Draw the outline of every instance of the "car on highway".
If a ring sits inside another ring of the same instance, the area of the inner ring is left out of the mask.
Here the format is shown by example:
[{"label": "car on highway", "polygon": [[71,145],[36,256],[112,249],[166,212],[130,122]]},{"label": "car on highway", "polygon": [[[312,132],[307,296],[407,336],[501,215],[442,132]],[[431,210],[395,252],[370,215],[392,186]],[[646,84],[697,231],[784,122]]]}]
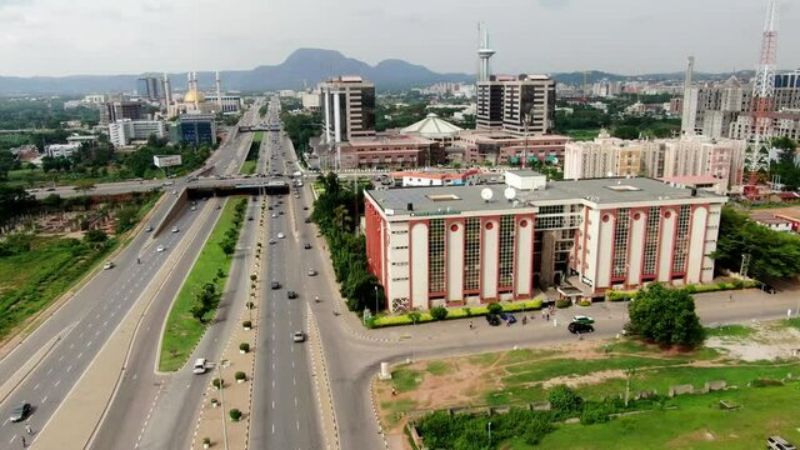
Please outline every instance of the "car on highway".
[{"label": "car on highway", "polygon": [[284,215],[284,212],[282,211],[278,211],[279,216],[280,215]]},{"label": "car on highway", "polygon": [[303,248],[307,250],[312,248],[311,244],[309,243],[305,243]]},{"label": "car on highway", "polygon": [[279,239],[283,239],[285,238],[285,234],[281,232],[280,231],[277,235],[278,240]]},{"label": "car on highway", "polygon": [[11,412],[9,417],[9,421],[14,422],[20,422],[26,419],[30,414],[32,410],[32,407],[30,403],[24,402],[15,407]]},{"label": "car on highway", "polygon": [[306,205],[305,207],[304,205],[303,210],[307,211],[309,209]]},{"label": "car on highway", "polygon": [[153,231],[153,227],[152,225],[148,225],[145,229],[146,232],[151,232]]},{"label": "car on highway", "polygon": [[115,265],[112,261],[108,261],[104,264],[103,269],[106,270],[114,269]]},{"label": "car on highway", "polygon": [[307,274],[308,272],[308,276],[315,276],[317,275],[317,271],[315,269],[311,268],[309,268]]},{"label": "car on highway", "polygon": [[578,322],[572,321],[568,326],[568,331],[573,334],[581,334],[593,332],[595,331],[593,325],[589,323],[583,322]]},{"label": "car on highway", "polygon": [[166,249],[167,248],[163,245],[158,245],[156,249],[157,252],[164,252]]},{"label": "car on highway", "polygon": [[248,221],[253,221],[254,217],[253,219],[253,216],[249,216],[248,219]]},{"label": "car on highway", "polygon": [[292,334],[292,339],[294,343],[301,343],[305,342],[306,338],[305,333],[301,331],[297,331]]},{"label": "car on highway", "polygon": [[190,210],[192,211],[196,211],[197,207],[194,205],[192,206],[191,206]]},{"label": "car on highway", "polygon": [[195,360],[192,371],[195,374],[205,374],[208,368],[207,365],[207,360],[204,358],[199,358]]},{"label": "car on highway", "polygon": [[271,239],[268,241],[270,245],[272,245],[276,243],[276,240],[275,239]]},{"label": "car on highway", "polygon": [[795,446],[782,437],[776,435],[774,436],[770,436],[767,440],[767,448],[774,450],[796,450],[796,446]]},{"label": "car on highway", "polygon": [[277,218],[278,216],[278,214],[277,213],[273,213],[272,216],[272,218]]},{"label": "car on highway", "polygon": [[275,290],[280,289],[281,286],[279,282],[277,281],[272,281],[271,284],[271,289]]},{"label": "car on highway", "polygon": [[170,192],[174,195],[177,195],[177,190],[173,190]]},{"label": "car on highway", "polygon": [[180,231],[178,227],[176,226],[174,226],[171,231],[173,233],[178,233]]},{"label": "car on highway", "polygon": [[287,297],[290,299],[294,299],[297,298],[297,294],[295,291],[291,290],[290,289],[287,293]]},{"label": "car on highway", "polygon": [[305,223],[308,224],[312,222],[311,218],[309,217],[308,216],[305,220]]}]

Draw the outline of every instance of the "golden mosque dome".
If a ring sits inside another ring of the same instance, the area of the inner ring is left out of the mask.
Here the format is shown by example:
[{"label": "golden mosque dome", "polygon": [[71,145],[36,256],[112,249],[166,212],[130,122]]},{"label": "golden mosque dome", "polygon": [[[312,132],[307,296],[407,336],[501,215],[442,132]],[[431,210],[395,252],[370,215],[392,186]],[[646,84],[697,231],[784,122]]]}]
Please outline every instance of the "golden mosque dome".
[{"label": "golden mosque dome", "polygon": [[191,89],[185,94],[184,99],[184,103],[201,103],[205,101],[205,97],[202,93],[195,89]]}]

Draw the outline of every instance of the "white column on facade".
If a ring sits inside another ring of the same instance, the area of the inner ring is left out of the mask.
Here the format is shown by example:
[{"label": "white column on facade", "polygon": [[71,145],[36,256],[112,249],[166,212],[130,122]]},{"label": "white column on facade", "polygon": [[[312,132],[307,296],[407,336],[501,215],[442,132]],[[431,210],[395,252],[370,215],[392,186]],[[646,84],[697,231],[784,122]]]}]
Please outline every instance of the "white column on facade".
[{"label": "white column on facade", "polygon": [[645,213],[636,211],[631,214],[630,229],[630,238],[628,247],[629,255],[628,261],[629,265],[627,276],[627,285],[639,285],[643,268],[643,249],[645,244],[646,234],[647,215]]},{"label": "white column on facade", "polygon": [[412,265],[411,280],[412,284],[411,295],[411,302],[413,307],[423,309],[428,309],[429,277],[428,244],[428,226],[424,223],[414,224],[411,228],[411,240],[410,247],[411,253],[410,264]]},{"label": "white column on facade", "polygon": [[324,99],[325,119],[325,139],[327,144],[331,143],[331,137],[330,108],[331,108],[329,91],[323,90]]},{"label": "white column on facade", "polygon": [[708,211],[707,207],[699,207],[694,210],[691,221],[690,232],[689,251],[687,257],[688,259],[686,277],[686,282],[691,284],[700,282],[703,267]]},{"label": "white column on facade", "polygon": [[701,283],[709,283],[713,281],[714,275],[714,260],[709,255],[713,254],[716,250],[717,244],[722,205],[720,204],[711,204],[710,207],[706,231],[706,238],[703,269],[701,276]]},{"label": "white column on facade", "polygon": [[447,237],[447,248],[446,252],[447,258],[447,291],[448,301],[461,301],[464,297],[463,291],[464,279],[464,240],[465,236],[463,223],[454,223],[448,224]]},{"label": "white column on facade", "polygon": [[498,263],[499,235],[499,221],[495,219],[482,223],[481,266],[482,273],[481,288],[481,297],[484,299],[497,299],[498,295]]},{"label": "white column on facade", "polygon": [[598,253],[596,257],[597,267],[597,273],[595,281],[595,289],[608,288],[611,284],[610,276],[613,263],[613,258],[614,230],[616,225],[616,221],[613,215],[608,212],[601,211],[600,216],[598,243]]},{"label": "white column on facade", "polygon": [[526,217],[518,220],[517,227],[517,266],[515,269],[515,293],[518,295],[531,295],[531,281],[533,270],[533,234],[534,224],[530,218]]},{"label": "white column on facade", "polygon": [[341,140],[341,128],[340,105],[340,95],[338,92],[334,94],[334,116],[335,138],[335,142],[340,144]]},{"label": "white column on facade", "polygon": [[673,251],[675,235],[675,231],[677,222],[677,209],[675,210],[670,210],[662,215],[660,239],[661,239],[658,263],[658,281],[663,282],[670,282],[671,268],[673,257]]}]

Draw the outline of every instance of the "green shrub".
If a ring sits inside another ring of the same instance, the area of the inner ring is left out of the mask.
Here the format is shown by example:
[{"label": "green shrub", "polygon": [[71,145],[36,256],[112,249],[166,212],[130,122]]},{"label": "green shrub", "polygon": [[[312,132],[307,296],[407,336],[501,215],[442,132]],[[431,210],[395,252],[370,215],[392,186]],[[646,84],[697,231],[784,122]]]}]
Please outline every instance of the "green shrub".
[{"label": "green shrub", "polygon": [[430,313],[433,319],[437,321],[440,321],[446,319],[448,315],[448,311],[445,307],[441,306],[437,306],[432,308],[431,307]]},{"label": "green shrub", "polygon": [[249,320],[245,320],[247,321],[243,321],[243,328],[252,328],[252,322]]},{"label": "green shrub", "polygon": [[614,414],[614,409],[612,405],[605,403],[591,402],[585,404],[582,412],[580,416],[580,422],[584,425],[589,425],[597,423],[604,423],[610,421],[610,414]]},{"label": "green shrub", "polygon": [[224,380],[220,378],[214,378],[212,381],[212,386],[216,388],[217,389],[221,389],[224,385]]},{"label": "green shrub", "polygon": [[487,307],[488,312],[491,314],[498,314],[503,311],[503,306],[496,302],[492,302],[494,303],[490,303]]},{"label": "green shrub", "polygon": [[234,376],[236,381],[242,380],[246,380],[246,375],[245,373],[241,371],[237,371]]},{"label": "green shrub", "polygon": [[241,343],[239,346],[240,351],[242,351],[246,353],[249,352],[250,348],[250,347],[249,343]]},{"label": "green shrub", "polygon": [[565,385],[559,385],[548,391],[548,400],[551,406],[551,411],[561,419],[571,417],[582,410],[583,403],[583,399],[579,396],[571,389]]},{"label": "green shrub", "polygon": [[571,300],[565,299],[558,299],[555,304],[557,308],[562,309],[570,307],[572,304]]},{"label": "green shrub", "polygon": [[592,305],[592,301],[587,299],[582,299],[581,301],[580,299],[579,305],[583,307],[588,307]]},{"label": "green shrub", "polygon": [[230,410],[229,415],[231,419],[233,422],[237,422],[241,419],[242,415],[241,411],[235,408],[234,408]]},{"label": "green shrub", "polygon": [[752,387],[763,387],[780,386],[784,385],[783,381],[766,378],[759,378],[754,380],[750,383]]},{"label": "green shrub", "polygon": [[471,308],[467,307],[462,308],[463,311],[465,316],[467,317],[471,317],[472,316],[472,312]]}]

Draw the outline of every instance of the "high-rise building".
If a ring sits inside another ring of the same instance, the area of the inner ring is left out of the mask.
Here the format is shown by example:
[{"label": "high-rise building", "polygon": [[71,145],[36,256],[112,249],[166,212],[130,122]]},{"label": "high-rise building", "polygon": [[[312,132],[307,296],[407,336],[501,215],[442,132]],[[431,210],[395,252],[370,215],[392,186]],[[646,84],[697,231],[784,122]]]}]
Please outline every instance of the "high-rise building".
[{"label": "high-rise building", "polygon": [[101,106],[101,124],[106,125],[125,119],[136,120],[144,119],[143,107],[142,103],[124,100],[118,101],[110,101]]},{"label": "high-rise building", "polygon": [[137,94],[141,97],[153,101],[159,101],[162,96],[161,82],[159,81],[157,77],[144,77],[137,79]]},{"label": "high-rise building", "polygon": [[478,94],[476,124],[479,130],[501,129],[516,135],[534,134],[533,135],[549,134],[554,128],[556,89],[556,82],[547,75],[527,75],[523,74],[516,77],[502,76],[491,76],[489,81],[478,81],[477,86]]},{"label": "high-rise building", "polygon": [[612,137],[604,130],[595,140],[590,142],[571,142],[566,144],[564,160],[564,178],[574,180],[592,178],[615,177],[643,176],[658,178],[663,175],[664,155],[663,144],[654,141],[640,140],[630,141]]},{"label": "high-rise building", "polygon": [[137,120],[123,119],[109,125],[109,139],[112,144],[116,146],[127,146],[133,141],[140,141],[147,140],[151,135],[159,138],[163,138],[167,136],[167,129],[164,121],[158,120]]},{"label": "high-rise building", "polygon": [[180,115],[175,125],[171,130],[172,134],[171,138],[175,142],[181,142],[196,146],[203,145],[212,145],[216,144],[216,133],[215,114],[192,113],[194,114],[184,114]]},{"label": "high-rise building", "polygon": [[477,79],[480,82],[485,81],[489,81],[491,74],[490,59],[496,52],[489,47],[489,37],[488,30],[481,24],[479,24],[478,33],[479,31],[479,40],[478,49],[479,65]]},{"label": "high-rise building", "polygon": [[348,141],[354,138],[375,136],[375,88],[374,84],[363,79],[359,76],[340,76],[328,80],[320,85],[324,117],[323,130],[326,143],[338,143]]}]

